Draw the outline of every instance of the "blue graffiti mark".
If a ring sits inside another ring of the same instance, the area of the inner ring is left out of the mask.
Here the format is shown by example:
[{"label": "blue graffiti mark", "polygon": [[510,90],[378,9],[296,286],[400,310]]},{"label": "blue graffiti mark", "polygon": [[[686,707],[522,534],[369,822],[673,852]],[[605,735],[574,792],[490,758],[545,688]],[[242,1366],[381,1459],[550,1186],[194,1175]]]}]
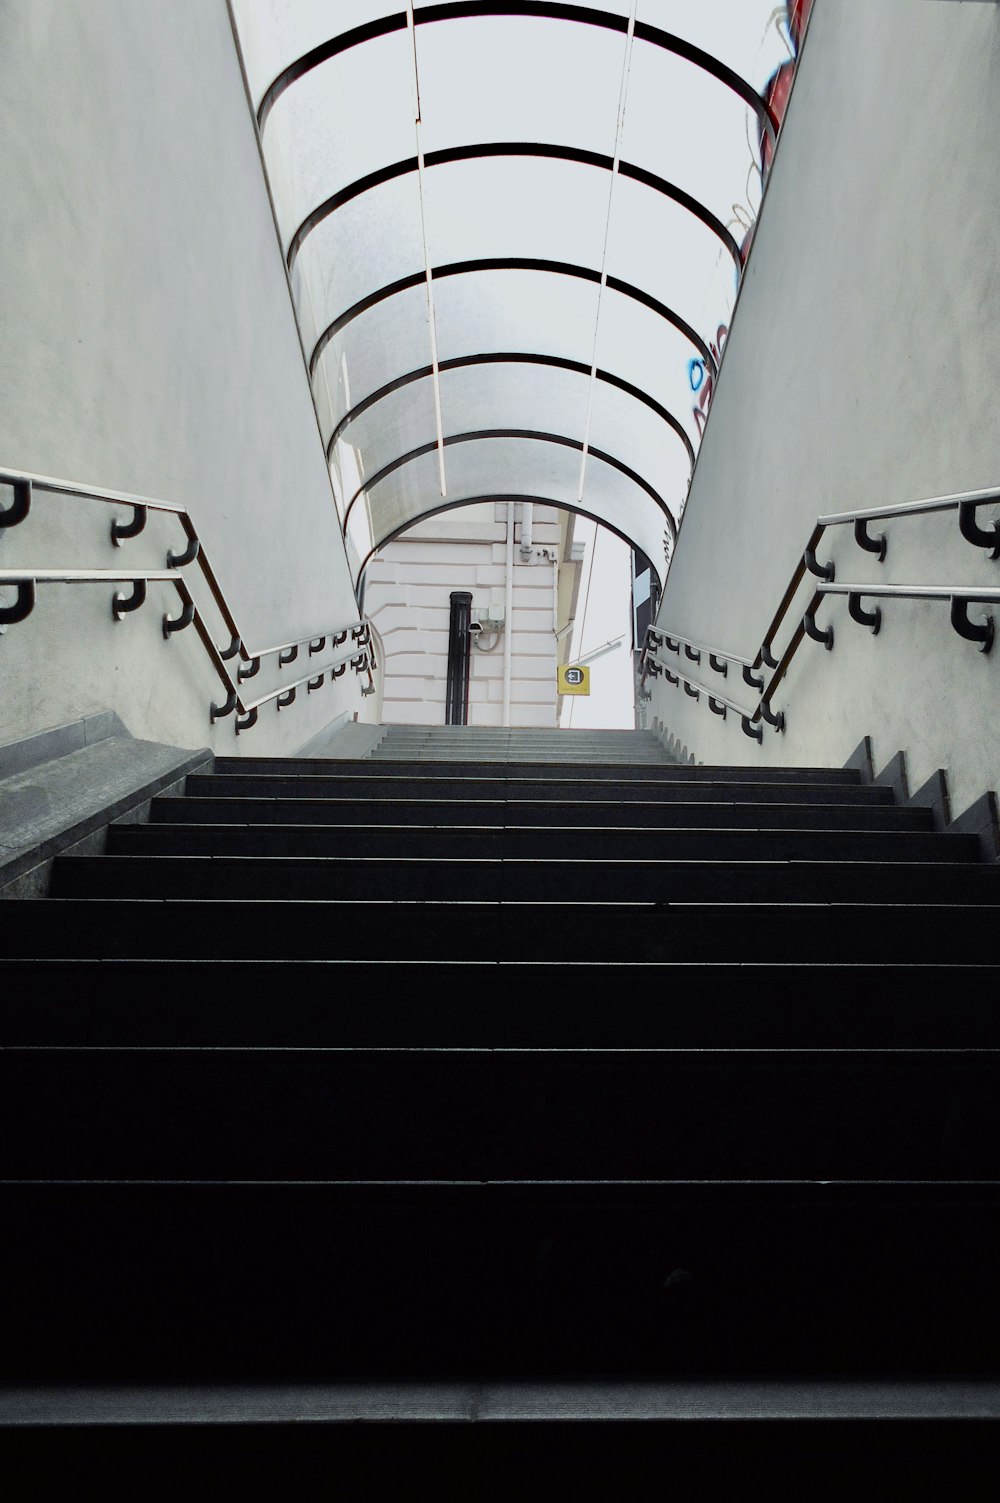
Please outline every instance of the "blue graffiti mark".
[{"label": "blue graffiti mark", "polygon": [[693,392],[699,391],[705,379],[705,367],[704,362],[698,359],[691,359],[688,364],[688,374],[690,386]]}]

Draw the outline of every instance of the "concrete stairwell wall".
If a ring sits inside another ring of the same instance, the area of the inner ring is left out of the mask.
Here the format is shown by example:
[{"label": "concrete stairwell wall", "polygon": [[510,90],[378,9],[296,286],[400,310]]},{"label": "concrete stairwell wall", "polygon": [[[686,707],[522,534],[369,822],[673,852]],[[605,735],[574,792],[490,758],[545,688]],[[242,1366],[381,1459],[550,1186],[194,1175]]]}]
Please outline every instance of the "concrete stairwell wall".
[{"label": "concrete stairwell wall", "polygon": [[[996,406],[1000,383],[1000,262],[997,252],[999,186],[1000,6],[926,0],[841,0],[816,6],[735,315],[658,621],[669,632],[753,659],[819,515],[1000,485]],[[788,719],[783,736],[766,729],[762,749],[746,738],[732,713],[725,721],[660,678],[652,687],[651,715],[703,762],[842,765],[865,735],[872,737],[877,768],[902,748],[916,788],[940,766],[948,770],[955,814],[1000,780],[1000,646],[986,656],[950,629],[947,602],[885,602],[878,636],[849,620],[845,598],[824,604],[819,621],[834,625],[834,649],[805,640],[774,700]],[[1000,564],[960,539],[955,513],[879,523],[889,545],[883,565],[855,546],[850,527],[827,531],[819,555],[835,561],[838,582],[999,586]],[[748,708],[757,700],[732,669],[725,681],[709,673],[709,682]],[[777,648],[800,618],[812,588],[802,592]],[[980,527],[1000,513],[995,504],[978,509]]]},{"label": "concrete stairwell wall", "polygon": [[[267,647],[355,622],[357,611],[226,0],[6,0],[0,10],[0,348],[0,465],[168,500],[187,507],[248,646]],[[116,625],[111,619],[109,586],[40,586],[35,613],[0,636],[0,744],[109,709],[137,736],[236,753],[293,751],[338,717],[368,705],[351,671],[281,713],[265,705],[256,728],[235,739],[233,716],[210,728],[208,709],[220,686],[193,629],[163,641],[160,617],[177,606],[171,586],[152,587],[146,606]],[[26,522],[0,532],[0,567],[163,568],[166,548],[184,546],[177,521],[152,519],[141,537],[113,549],[108,525],[129,512],[90,500],[38,495]],[[270,688],[264,671],[246,689]],[[200,600],[198,568],[186,571]]]}]

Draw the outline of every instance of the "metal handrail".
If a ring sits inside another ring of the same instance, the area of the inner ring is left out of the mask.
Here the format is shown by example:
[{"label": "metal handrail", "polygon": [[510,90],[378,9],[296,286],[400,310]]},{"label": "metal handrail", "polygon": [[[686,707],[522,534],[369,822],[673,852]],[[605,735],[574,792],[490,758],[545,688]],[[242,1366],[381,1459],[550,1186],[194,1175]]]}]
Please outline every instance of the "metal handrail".
[{"label": "metal handrail", "polygon": [[658,638],[662,639],[654,645],[666,646],[671,650],[670,644],[675,642],[683,646],[691,648],[701,654],[707,654],[710,660],[714,658],[734,663],[742,667],[753,668],[757,666],[757,662],[709,645],[703,644],[686,637],[650,626],[647,630],[647,637],[654,640]]},{"label": "metal handrail", "polygon": [[293,682],[279,687],[245,704],[237,697],[237,707],[245,719],[236,721],[236,732],[251,728],[256,722],[259,710],[262,706],[274,700],[279,710],[293,703],[298,689],[305,685],[308,693],[319,688],[328,672],[332,679],[339,678],[350,665],[357,672],[368,672],[370,688],[361,692],[370,694],[373,690],[373,675],[374,657],[369,644],[365,643],[359,648],[354,648],[333,661],[316,668]]},{"label": "metal handrail", "polygon": [[[115,546],[139,534],[145,527],[147,510],[175,515],[184,529],[189,546],[180,554],[168,553],[167,563],[170,568],[197,561],[231,639],[226,656],[239,655],[245,663],[267,656],[291,652],[319,639],[362,630],[366,624],[359,620],[332,630],[328,628],[291,641],[259,649],[250,649],[245,646],[229,604],[200,542],[189,512],[183,505],[138,494],[90,486],[18,469],[0,468],[0,485],[9,485],[15,490],[12,506],[0,509],[0,530],[19,525],[29,514],[33,492],[79,496],[104,503],[133,507],[133,517],[129,523],[111,522],[111,540]],[[40,583],[42,571],[22,570],[19,578],[34,573]],[[124,579],[139,577],[137,572],[118,576]]]},{"label": "metal handrail", "polygon": [[740,717],[744,733],[759,743],[763,736],[763,728],[758,722],[764,719],[779,731],[784,729],[784,714],[773,715],[762,709],[760,703],[752,712],[687,674],[679,664],[669,666],[655,654],[649,658],[647,665],[655,677],[662,674],[674,682],[681,681],[691,697],[698,698],[701,693],[706,694],[710,711],[724,717],[729,709]]},{"label": "metal handrail", "polygon": [[818,518],[817,526],[824,527],[848,524],[860,520],[875,520],[956,509],[963,505],[978,505],[1000,500],[1000,488],[992,487],[986,489],[953,494],[946,496],[825,515]]},{"label": "metal handrail", "polygon": [[[373,671],[377,663],[367,619],[250,653],[245,647],[230,608],[200,544],[188,511],[180,505],[120,491],[100,489],[20,470],[1,469],[0,484],[13,487],[13,504],[0,509],[0,532],[23,522],[29,516],[34,491],[78,496],[134,508],[130,523],[112,522],[111,539],[116,546],[144,530],[148,509],[178,516],[189,541],[182,553],[168,552],[165,570],[120,569],[38,568],[30,565],[0,570],[0,586],[17,588],[17,601],[0,608],[0,631],[27,618],[35,607],[37,585],[54,583],[131,584],[131,594],[114,593],[111,610],[115,621],[144,605],[150,583],[171,583],[180,596],[181,610],[175,618],[164,613],[162,627],[165,639],[193,624],[224,689],[224,702],[210,705],[211,723],[237,710],[249,719],[236,730],[255,724],[260,705],[291,693],[290,704],[302,682],[318,688],[328,670],[338,678],[350,661],[356,672],[368,672],[369,685],[361,693],[374,693]],[[243,679],[256,675],[263,657],[279,654],[279,668],[296,660],[300,649],[307,646],[309,657],[323,650],[328,637],[333,648],[350,638],[353,645],[342,658],[247,704],[239,688]],[[180,569],[197,560],[232,640],[225,649],[219,647]],[[239,654],[248,671],[238,667],[235,680],[226,664]]]},{"label": "metal handrail", "polygon": [[[872,508],[863,508],[819,517],[766,631],[756,657],[750,661],[677,635],[658,625],[649,627],[640,659],[640,682],[645,678],[649,642],[672,639],[720,659],[741,663],[745,674],[765,666],[773,670],[766,686],[761,679],[762,705],[768,705],[805,634],[832,646],[832,632],[816,635],[803,623],[812,622],[823,594],[882,595],[887,597],[955,599],[972,603],[993,603],[997,597],[988,588],[929,586],[920,587],[849,585],[833,588],[834,566],[817,561],[816,550],[827,527],[853,525],[858,546],[884,560],[886,552],[885,536],[872,537],[867,530],[868,522],[953,510],[958,511],[961,536],[974,546],[990,550],[993,558],[1000,557],[1000,521],[994,521],[991,530],[979,528],[974,515],[977,506],[1000,501],[1000,486]],[[807,573],[815,574],[819,582],[805,612],[780,657],[775,659],[771,646]],[[956,630],[988,651],[990,646],[973,626],[973,636],[952,620]]]}]

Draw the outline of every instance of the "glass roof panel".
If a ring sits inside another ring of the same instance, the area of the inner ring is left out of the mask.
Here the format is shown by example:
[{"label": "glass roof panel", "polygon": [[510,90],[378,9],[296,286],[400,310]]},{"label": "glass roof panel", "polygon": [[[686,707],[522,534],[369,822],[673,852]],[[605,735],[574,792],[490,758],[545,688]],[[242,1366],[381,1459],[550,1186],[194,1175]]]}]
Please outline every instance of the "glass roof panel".
[{"label": "glass roof panel", "polygon": [[637,0],[637,21],[661,28],[696,45],[733,70],[760,92],[775,69],[789,60],[790,50],[782,6],[771,0]]},{"label": "glass roof panel", "polygon": [[747,205],[749,176],[755,204],[760,202],[756,115],[736,94],[715,79],[680,58],[638,41],[633,48],[621,145],[621,160],[646,169],[678,185],[708,207],[725,225],[734,221],[734,204]]},{"label": "glass roof panel", "polygon": [[608,237],[607,272],[642,289],[674,309],[703,336],[711,336],[721,318],[728,318],[734,303],[738,283],[734,258],[715,233],[680,205],[640,183],[620,177],[616,183]]},{"label": "glass roof panel", "polygon": [[262,95],[281,71],[296,60],[330,38],[399,8],[386,0],[322,0],[232,0],[254,106],[258,107]]},{"label": "glass roof panel", "polygon": [[424,273],[424,257],[418,179],[415,173],[392,180],[348,202],[333,215],[323,220],[305,239],[293,265],[293,272],[308,283],[317,317],[323,327],[372,292],[405,276]]},{"label": "glass roof panel", "polygon": [[[502,428],[556,433],[581,440],[586,429],[589,376],[586,372],[538,367],[522,362],[465,366],[441,372],[441,396],[446,435]],[[676,517],[684,504],[692,462],[681,438],[667,420],[636,396],[600,380],[595,387],[590,430],[591,447],[615,456],[644,477],[657,490]],[[434,439],[435,423],[430,374],[388,394],[349,424],[340,442],[351,446],[351,469],[359,471],[359,478],[346,493],[348,502],[361,482],[360,473],[372,475],[402,455]]]},{"label": "glass roof panel", "polygon": [[608,154],[614,151],[620,82],[626,36],[598,27],[545,18],[478,17],[418,26],[416,34],[422,109],[422,139],[425,152],[469,142],[512,141],[554,142]]},{"label": "glass roof panel", "polygon": [[674,517],[678,518],[686,497],[692,465],[688,450],[675,430],[663,417],[631,395],[601,381],[595,383],[588,440],[591,448],[614,454],[625,461],[654,487],[669,507]]},{"label": "glass roof panel", "polygon": [[[448,503],[480,497],[518,495],[543,497],[555,504],[577,505],[580,451],[549,443],[523,439],[487,439],[448,447]],[[442,502],[437,482],[437,455],[431,452],[408,463],[374,486],[352,509],[346,530],[354,552],[362,557],[367,548],[384,540]],[[659,570],[663,569],[665,520],[661,511],[640,487],[612,467],[596,459],[588,465],[588,481],[584,507],[637,542]]]},{"label": "glass roof panel", "polygon": [[[636,0],[637,36],[580,21],[512,15],[425,21],[416,5],[421,121],[414,124],[413,52],[406,27],[361,43],[302,74],[274,100],[264,128],[264,150],[307,356],[323,343],[313,374],[316,403],[325,439],[352,408],[408,372],[429,367],[432,346],[424,272],[424,229],[432,266],[516,257],[570,264],[594,277],[507,267],[436,276],[432,283],[445,434],[488,428],[552,429],[621,458],[679,511],[689,481],[690,457],[676,427],[696,450],[713,381],[703,352],[723,346],[738,284],[733,252],[748,235],[761,196],[759,113],[717,76],[657,44],[643,30],[651,26],[706,51],[760,92],[792,55],[783,7],[774,0]],[[233,0],[254,102],[284,69],[328,39],[367,23],[405,18],[400,0]],[[433,380],[427,377],[403,384],[353,420],[332,448],[331,467],[340,507],[392,458],[436,437]],[[553,500],[577,500],[579,451],[526,440],[500,439],[447,446],[448,500],[475,493],[554,494]],[[376,537],[441,504],[437,457],[433,452],[386,478],[350,513],[351,550],[368,548],[363,535],[374,519]],[[596,456],[588,465],[584,508],[619,507],[605,519],[631,534],[655,561],[662,560],[662,516],[642,487]],[[464,357],[520,351],[575,363],[581,370],[540,362],[447,365]],[[414,284],[355,315],[333,335],[330,324],[363,299],[402,278]],[[562,151],[563,156],[496,152],[441,162],[435,154],[519,144]],[[632,0],[582,0],[585,7],[628,17]],[[691,326],[692,337],[629,293],[629,286]],[[598,367],[639,392],[597,380],[591,398],[589,370],[595,354]],[[425,156],[423,218],[415,163],[418,143]],[[350,196],[359,181],[374,174],[376,183]],[[621,173],[608,170],[618,151]]]},{"label": "glass roof panel", "polygon": [[[442,413],[445,435],[485,429],[511,428],[553,432],[582,440],[585,426],[589,379],[586,374],[549,369],[542,372],[532,365],[489,363],[443,370],[440,377]],[[365,458],[365,474],[373,474],[388,462],[436,437],[432,384],[430,375],[390,393],[352,423],[343,435]]]},{"label": "glass roof panel", "polygon": [[692,412],[697,399],[692,386],[691,371],[693,366],[702,371],[701,359],[689,340],[648,309],[607,288],[604,293],[597,347],[597,366],[615,373],[620,373],[681,420],[697,447],[698,429]]},{"label": "glass roof panel", "polygon": [[273,189],[280,182],[280,223],[285,249],[304,218],[333,193],[394,161],[415,157],[416,148],[411,48],[405,30],[374,39],[332,58],[302,77],[281,95],[263,127],[263,151]]},{"label": "glass roof panel", "polygon": [[430,257],[434,266],[466,259],[490,257],[527,257],[581,264],[600,272],[610,174],[586,165],[527,157],[494,157],[433,167],[425,172],[425,197]]},{"label": "glass roof panel", "polygon": [[499,270],[435,280],[434,293],[438,347],[441,360],[471,353],[508,350],[527,350],[582,360],[590,365],[598,298],[597,284],[540,271]]},{"label": "glass roof panel", "polygon": [[[389,394],[355,419],[337,439],[330,458],[337,464],[336,479],[355,469],[358,477],[352,485],[344,478],[346,502],[350,501],[364,478],[370,477],[401,455],[436,439],[436,424],[432,382],[429,375]],[[350,450],[354,458],[341,464],[344,449]]]},{"label": "glass roof panel", "polygon": [[[327,343],[316,367],[324,370],[334,397],[335,421],[339,421],[352,407],[404,371],[421,367],[430,361],[426,288],[422,283],[366,310],[349,323]],[[330,437],[324,430],[324,440]]]}]

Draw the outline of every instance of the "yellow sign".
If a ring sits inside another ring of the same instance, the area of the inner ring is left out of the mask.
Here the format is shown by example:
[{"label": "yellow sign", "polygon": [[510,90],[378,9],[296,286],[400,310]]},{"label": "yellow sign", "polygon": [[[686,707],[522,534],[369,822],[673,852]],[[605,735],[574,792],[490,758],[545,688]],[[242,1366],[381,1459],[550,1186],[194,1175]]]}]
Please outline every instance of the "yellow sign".
[{"label": "yellow sign", "polygon": [[590,692],[590,668],[571,665],[559,665],[557,673],[557,687],[560,694],[582,695],[589,696]]}]

